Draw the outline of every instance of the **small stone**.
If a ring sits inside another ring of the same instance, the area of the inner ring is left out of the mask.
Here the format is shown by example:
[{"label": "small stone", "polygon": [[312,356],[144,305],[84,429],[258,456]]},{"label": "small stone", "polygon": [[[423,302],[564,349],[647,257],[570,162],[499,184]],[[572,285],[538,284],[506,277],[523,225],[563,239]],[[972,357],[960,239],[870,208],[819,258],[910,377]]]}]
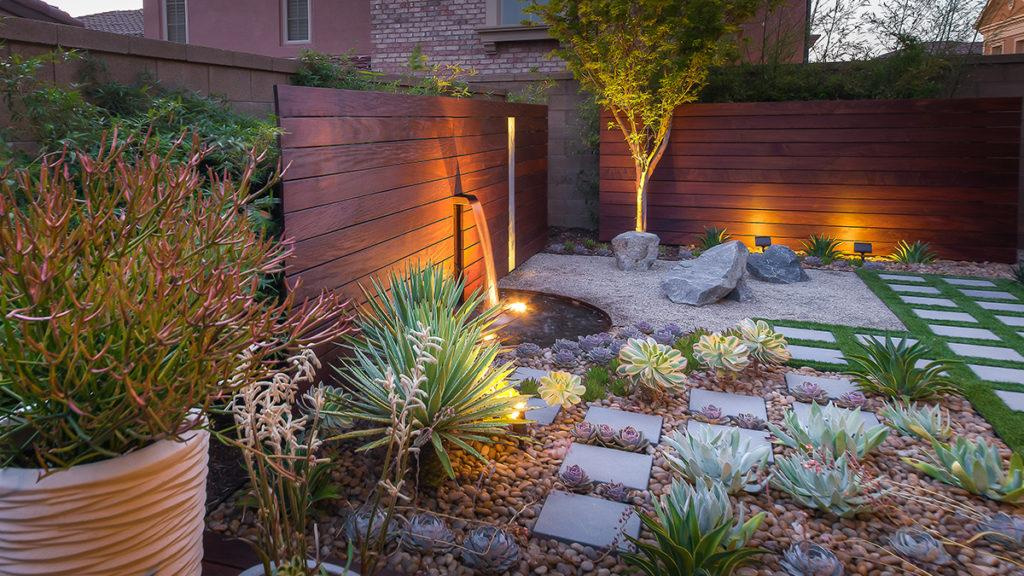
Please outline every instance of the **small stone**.
[{"label": "small stone", "polygon": [[627,271],[649,270],[658,256],[659,237],[653,233],[629,231],[620,234],[612,239],[612,249],[615,256],[616,264],[620,270]]},{"label": "small stone", "polygon": [[788,284],[808,281],[809,277],[802,267],[799,258],[794,251],[783,245],[772,245],[760,253],[750,254],[746,264],[747,271],[755,278],[762,281],[779,284]]}]

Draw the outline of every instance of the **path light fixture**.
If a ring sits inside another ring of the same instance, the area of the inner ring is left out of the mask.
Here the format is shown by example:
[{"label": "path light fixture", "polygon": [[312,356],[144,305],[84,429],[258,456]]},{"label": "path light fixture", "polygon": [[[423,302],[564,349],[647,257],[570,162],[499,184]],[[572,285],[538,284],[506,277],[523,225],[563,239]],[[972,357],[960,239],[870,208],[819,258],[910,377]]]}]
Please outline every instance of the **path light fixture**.
[{"label": "path light fixture", "polygon": [[755,236],[755,245],[760,248],[763,253],[766,248],[772,246],[772,240],[770,236]]},{"label": "path light fixture", "polygon": [[860,255],[862,265],[865,261],[865,255],[873,252],[873,247],[871,243],[863,242],[854,242],[854,251]]}]

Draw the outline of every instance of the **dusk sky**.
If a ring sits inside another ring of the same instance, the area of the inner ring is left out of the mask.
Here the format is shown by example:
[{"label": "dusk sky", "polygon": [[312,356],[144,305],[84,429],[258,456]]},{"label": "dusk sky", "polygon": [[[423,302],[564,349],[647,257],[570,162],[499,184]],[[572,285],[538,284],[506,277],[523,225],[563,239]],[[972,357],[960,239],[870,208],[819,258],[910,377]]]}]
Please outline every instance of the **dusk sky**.
[{"label": "dusk sky", "polygon": [[77,16],[101,12],[116,10],[138,9],[142,7],[142,0],[45,0],[50,4],[55,6],[67,12],[73,16]]}]

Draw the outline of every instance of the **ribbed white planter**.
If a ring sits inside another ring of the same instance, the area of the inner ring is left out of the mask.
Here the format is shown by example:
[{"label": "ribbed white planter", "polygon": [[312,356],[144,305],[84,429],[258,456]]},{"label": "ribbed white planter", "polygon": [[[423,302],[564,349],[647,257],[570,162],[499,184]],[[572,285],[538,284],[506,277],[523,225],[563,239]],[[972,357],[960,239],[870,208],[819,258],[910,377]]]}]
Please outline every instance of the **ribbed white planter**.
[{"label": "ribbed white planter", "polygon": [[[351,571],[346,571],[343,567],[327,563],[322,563],[321,566],[326,573],[331,576],[359,576],[358,573]],[[261,565],[257,565],[243,571],[239,576],[264,576],[265,574],[264,567]],[[311,568],[315,566],[315,562],[309,559],[308,564]]]},{"label": "ribbed white planter", "polygon": [[209,433],[202,429],[185,434],[183,442],[162,441],[132,453],[108,460],[74,467],[40,479],[40,470],[0,468],[0,574],[7,576],[149,576],[197,576],[201,575]]}]

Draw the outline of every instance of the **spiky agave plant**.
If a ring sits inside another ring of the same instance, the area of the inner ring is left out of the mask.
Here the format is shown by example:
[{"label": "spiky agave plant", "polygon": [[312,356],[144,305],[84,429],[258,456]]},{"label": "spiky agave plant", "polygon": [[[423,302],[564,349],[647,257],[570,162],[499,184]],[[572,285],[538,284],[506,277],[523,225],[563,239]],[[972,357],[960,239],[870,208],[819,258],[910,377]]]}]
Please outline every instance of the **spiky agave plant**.
[{"label": "spiky agave plant", "polygon": [[908,264],[928,264],[933,262],[938,258],[928,243],[921,241],[915,241],[912,243],[902,240],[895,245],[892,253],[887,257],[890,261]]},{"label": "spiky agave plant", "polygon": [[797,502],[803,506],[828,512],[842,518],[848,518],[872,509],[874,504],[888,492],[877,487],[876,483],[850,461],[850,454],[844,453],[836,459],[828,452],[814,454],[797,453],[791,456],[777,457],[770,481],[772,486],[788,494]]},{"label": "spiky agave plant", "polygon": [[628,565],[636,567],[646,576],[675,576],[683,574],[711,574],[727,576],[737,569],[750,563],[766,550],[745,546],[766,517],[764,511],[746,520],[741,504],[738,513],[734,512],[729,496],[720,483],[704,478],[691,487],[686,482],[674,481],[667,493],[653,503],[655,516],[638,511],[642,524],[654,535],[655,544],[625,536],[635,547],[637,551],[621,555]]},{"label": "spiky agave plant", "polygon": [[664,438],[666,442],[675,452],[665,454],[671,468],[688,480],[694,482],[706,477],[721,482],[729,494],[734,494],[744,490],[751,492],[759,491],[763,487],[757,478],[766,465],[772,449],[766,445],[754,446],[735,429],[727,431],[716,431],[709,426],[702,426],[683,434],[677,432],[671,437]]},{"label": "spiky agave plant", "polygon": [[905,339],[887,338],[883,340],[873,338],[862,344],[860,350],[848,356],[849,366],[847,373],[862,392],[869,394],[876,394],[905,401],[926,400],[944,394],[955,394],[960,392],[960,387],[949,375],[952,365],[946,360],[930,361],[919,367],[918,363],[932,355],[931,350],[921,342],[910,343]]},{"label": "spiky agave plant", "polygon": [[702,234],[698,239],[697,244],[701,251],[705,251],[709,249],[724,243],[730,240],[731,236],[727,231],[727,229],[714,226],[709,226],[704,228]]},{"label": "spiky agave plant", "polygon": [[895,429],[903,436],[915,436],[927,440],[936,439],[942,441],[948,440],[952,435],[949,413],[938,405],[920,405],[915,403],[908,405],[897,402],[890,403],[886,402],[880,415]]},{"label": "spiky agave plant", "polygon": [[783,335],[777,332],[766,322],[762,320],[755,321],[748,318],[741,321],[736,327],[736,334],[748,349],[751,358],[764,365],[778,365],[787,362],[791,357],[787,347],[787,342]]},{"label": "spiky agave plant", "polygon": [[839,408],[831,403],[824,407],[818,404],[812,404],[806,417],[802,421],[794,410],[787,411],[782,421],[785,430],[771,423],[767,425],[772,434],[778,438],[777,443],[793,448],[805,450],[809,447],[826,450],[837,455],[848,452],[858,458],[862,458],[879,446],[888,435],[888,427],[881,425],[866,427],[859,410],[850,410]]},{"label": "spiky agave plant", "polygon": [[685,372],[687,361],[679,351],[658,343],[653,338],[636,338],[628,340],[619,353],[618,375],[629,378],[645,393],[652,396],[658,396],[664,392],[681,388],[686,380]]},{"label": "spiky agave plant", "polygon": [[841,258],[842,254],[839,249],[841,242],[835,238],[824,235],[812,234],[803,244],[802,248],[806,256],[818,258],[824,264],[829,264],[837,259]]},{"label": "spiky agave plant", "polygon": [[493,367],[499,348],[498,340],[487,338],[493,332],[492,325],[499,312],[497,307],[481,310],[482,295],[477,291],[460,305],[464,282],[446,275],[440,267],[411,265],[403,275],[391,274],[389,290],[376,280],[366,292],[369,308],[356,319],[361,335],[347,342],[353,354],[336,367],[348,395],[334,405],[339,414],[361,425],[337,438],[362,438],[368,441],[357,449],[367,451],[387,444],[393,403],[380,383],[389,367],[398,374],[409,373],[417,357],[406,334],[418,326],[425,326],[440,343],[433,355],[436,361],[426,365],[421,392],[424,396],[423,405],[412,413],[411,426],[427,433],[427,439],[444,471],[454,477],[448,453],[449,448],[459,448],[483,462],[488,462],[469,442],[491,443],[508,433],[508,426],[522,421],[514,417],[524,400],[507,380],[513,369],[510,364]]},{"label": "spiky agave plant", "polygon": [[948,445],[932,439],[933,454],[930,455],[931,462],[926,462],[904,456],[903,461],[918,470],[944,483],[959,487],[969,492],[981,495],[994,500],[1015,504],[1024,503],[1024,460],[1019,453],[1013,453],[1010,458],[1009,467],[1005,470],[998,448],[990,444],[984,439],[969,440],[959,436],[954,443]]}]

